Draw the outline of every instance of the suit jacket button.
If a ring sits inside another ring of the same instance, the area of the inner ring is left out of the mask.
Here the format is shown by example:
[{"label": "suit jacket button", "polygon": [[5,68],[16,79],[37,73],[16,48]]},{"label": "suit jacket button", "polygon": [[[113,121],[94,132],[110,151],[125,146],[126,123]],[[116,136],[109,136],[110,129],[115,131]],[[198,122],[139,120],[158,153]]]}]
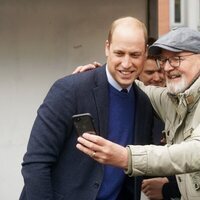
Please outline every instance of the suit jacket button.
[{"label": "suit jacket button", "polygon": [[195,183],[195,189],[198,190],[199,190],[200,187],[199,184]]},{"label": "suit jacket button", "polygon": [[95,182],[94,184],[94,188],[98,189],[100,185],[98,182]]}]

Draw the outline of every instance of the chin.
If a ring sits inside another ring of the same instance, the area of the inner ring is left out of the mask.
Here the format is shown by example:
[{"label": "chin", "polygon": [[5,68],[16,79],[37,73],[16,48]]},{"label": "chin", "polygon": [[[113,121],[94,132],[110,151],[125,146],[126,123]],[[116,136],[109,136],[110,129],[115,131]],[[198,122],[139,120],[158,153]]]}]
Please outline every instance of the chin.
[{"label": "chin", "polygon": [[166,82],[167,88],[169,92],[169,93],[174,94],[182,93],[188,88],[188,84],[184,78],[181,79],[181,80],[177,82],[173,82],[168,80]]},{"label": "chin", "polygon": [[133,79],[133,78],[129,79],[121,79],[119,83],[121,83],[119,84],[127,87],[131,85],[132,85],[136,78]]}]

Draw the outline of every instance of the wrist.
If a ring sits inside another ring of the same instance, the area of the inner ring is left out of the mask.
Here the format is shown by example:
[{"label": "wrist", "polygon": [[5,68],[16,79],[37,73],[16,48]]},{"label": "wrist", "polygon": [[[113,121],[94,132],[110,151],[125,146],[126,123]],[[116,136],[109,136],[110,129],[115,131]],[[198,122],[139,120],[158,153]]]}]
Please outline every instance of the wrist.
[{"label": "wrist", "polygon": [[122,164],[122,168],[125,170],[129,169],[128,168],[128,152],[127,148],[124,148],[123,151]]}]

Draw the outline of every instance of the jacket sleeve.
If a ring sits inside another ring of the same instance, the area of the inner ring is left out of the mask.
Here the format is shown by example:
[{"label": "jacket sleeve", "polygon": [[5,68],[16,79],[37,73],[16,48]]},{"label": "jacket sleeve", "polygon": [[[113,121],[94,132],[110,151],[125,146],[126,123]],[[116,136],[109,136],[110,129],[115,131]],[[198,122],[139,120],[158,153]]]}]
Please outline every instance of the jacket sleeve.
[{"label": "jacket sleeve", "polygon": [[[138,87],[146,93],[146,94],[149,98],[153,107],[159,118],[163,121],[165,121],[166,111],[168,110],[169,102],[169,98],[167,94],[167,89],[164,87],[159,87],[151,85],[145,86],[142,81],[137,80],[135,81]],[[171,107],[171,104],[170,105]]]},{"label": "jacket sleeve", "polygon": [[35,200],[44,199],[54,200],[52,188],[51,171],[57,160],[71,127],[71,116],[74,109],[74,105],[71,99],[72,99],[73,94],[68,91],[67,90],[61,80],[53,85],[43,103],[40,107],[35,121],[32,129],[27,149],[22,165],[22,173],[24,180],[25,185],[23,190],[25,193],[26,199]]},{"label": "jacket sleeve", "polygon": [[177,174],[187,173],[191,173],[199,170],[200,162],[199,156],[200,158],[200,124],[194,131],[192,136],[190,140],[185,141],[179,144],[167,145],[163,146],[149,145],[140,146],[142,145],[132,145],[128,146],[129,157],[128,170],[124,172],[132,176],[139,176],[143,175],[156,176],[165,176]]}]

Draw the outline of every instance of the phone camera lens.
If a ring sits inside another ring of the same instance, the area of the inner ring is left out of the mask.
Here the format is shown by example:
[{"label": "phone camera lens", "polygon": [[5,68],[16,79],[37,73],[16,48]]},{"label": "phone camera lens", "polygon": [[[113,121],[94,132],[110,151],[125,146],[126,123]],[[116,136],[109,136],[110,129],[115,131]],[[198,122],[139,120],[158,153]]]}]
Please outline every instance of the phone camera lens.
[{"label": "phone camera lens", "polygon": [[77,119],[76,117],[76,121],[80,121],[80,120],[79,116]]}]

